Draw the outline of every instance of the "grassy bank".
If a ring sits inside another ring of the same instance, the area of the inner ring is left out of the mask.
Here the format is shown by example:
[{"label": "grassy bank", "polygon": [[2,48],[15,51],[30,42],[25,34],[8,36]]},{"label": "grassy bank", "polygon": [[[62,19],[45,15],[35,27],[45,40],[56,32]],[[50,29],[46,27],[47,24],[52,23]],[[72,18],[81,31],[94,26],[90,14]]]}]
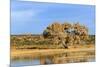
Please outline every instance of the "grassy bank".
[{"label": "grassy bank", "polygon": [[[80,52],[81,53],[85,51],[86,52],[90,52],[88,51],[92,52],[91,51],[94,53],[95,52],[95,48],[92,44],[92,46],[86,46],[88,47],[84,46],[82,48],[82,46],[75,48],[70,47],[69,49],[11,49],[11,59],[25,58],[30,58],[28,57],[34,58],[40,56],[45,56],[58,54],[67,53],[76,52]],[[80,47],[81,47],[81,48],[80,49]]]}]

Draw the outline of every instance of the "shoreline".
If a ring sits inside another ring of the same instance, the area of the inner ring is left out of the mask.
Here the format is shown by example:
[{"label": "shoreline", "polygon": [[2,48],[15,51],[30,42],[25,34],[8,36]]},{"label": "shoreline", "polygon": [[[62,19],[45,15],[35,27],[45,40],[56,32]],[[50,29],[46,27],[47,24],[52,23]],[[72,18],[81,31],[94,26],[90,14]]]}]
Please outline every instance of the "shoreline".
[{"label": "shoreline", "polygon": [[11,59],[13,59],[17,58],[15,59],[19,58],[30,57],[34,58],[40,56],[46,56],[53,55],[66,53],[77,52],[89,52],[93,51],[95,54],[95,47],[94,46],[96,45],[90,47],[76,48],[62,49],[11,49],[11,55],[10,53]]}]

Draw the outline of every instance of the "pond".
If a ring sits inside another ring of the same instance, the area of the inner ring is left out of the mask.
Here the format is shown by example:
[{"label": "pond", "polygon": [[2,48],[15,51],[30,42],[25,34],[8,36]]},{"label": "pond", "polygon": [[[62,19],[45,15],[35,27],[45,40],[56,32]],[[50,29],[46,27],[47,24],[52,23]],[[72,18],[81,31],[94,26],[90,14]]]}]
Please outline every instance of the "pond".
[{"label": "pond", "polygon": [[68,63],[72,63],[85,62],[94,62],[95,61],[95,57],[96,56],[92,55],[88,56],[90,55],[86,56],[88,55],[84,56],[82,55],[81,57],[77,55],[77,57],[75,56],[71,56],[73,57],[69,56],[72,54],[60,54],[58,55],[46,56],[42,56],[35,58],[26,58],[22,59],[21,57],[21,59],[11,60],[11,67],[16,67],[29,66],[39,65],[50,64],[59,64]]}]

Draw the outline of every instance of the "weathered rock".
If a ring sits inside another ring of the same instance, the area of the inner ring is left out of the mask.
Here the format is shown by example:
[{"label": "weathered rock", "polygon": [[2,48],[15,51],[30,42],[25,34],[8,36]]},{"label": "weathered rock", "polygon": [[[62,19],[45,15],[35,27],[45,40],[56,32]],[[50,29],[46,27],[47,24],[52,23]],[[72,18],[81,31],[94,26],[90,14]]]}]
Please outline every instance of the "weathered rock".
[{"label": "weathered rock", "polygon": [[65,23],[61,24],[57,22],[53,23],[53,24],[48,26],[44,31],[43,34],[44,38],[47,38],[52,39],[53,44],[55,44],[59,45],[59,44],[65,47],[66,49],[69,45],[80,44],[81,44],[81,41],[85,40],[84,41],[88,39],[88,29],[84,26],[83,26],[78,23],[71,25],[73,24]]}]

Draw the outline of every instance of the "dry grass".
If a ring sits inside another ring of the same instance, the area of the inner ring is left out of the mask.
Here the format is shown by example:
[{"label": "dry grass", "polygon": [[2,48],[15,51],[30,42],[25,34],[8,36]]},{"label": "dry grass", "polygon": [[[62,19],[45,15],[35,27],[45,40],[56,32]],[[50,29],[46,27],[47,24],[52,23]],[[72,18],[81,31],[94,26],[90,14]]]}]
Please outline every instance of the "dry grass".
[{"label": "dry grass", "polygon": [[11,59],[17,58],[30,57],[34,58],[40,56],[45,56],[52,55],[65,53],[72,52],[80,52],[85,51],[86,52],[91,51],[95,52],[95,48],[94,45],[91,45],[87,46],[78,46],[77,48],[71,47],[68,49],[11,49]]}]

